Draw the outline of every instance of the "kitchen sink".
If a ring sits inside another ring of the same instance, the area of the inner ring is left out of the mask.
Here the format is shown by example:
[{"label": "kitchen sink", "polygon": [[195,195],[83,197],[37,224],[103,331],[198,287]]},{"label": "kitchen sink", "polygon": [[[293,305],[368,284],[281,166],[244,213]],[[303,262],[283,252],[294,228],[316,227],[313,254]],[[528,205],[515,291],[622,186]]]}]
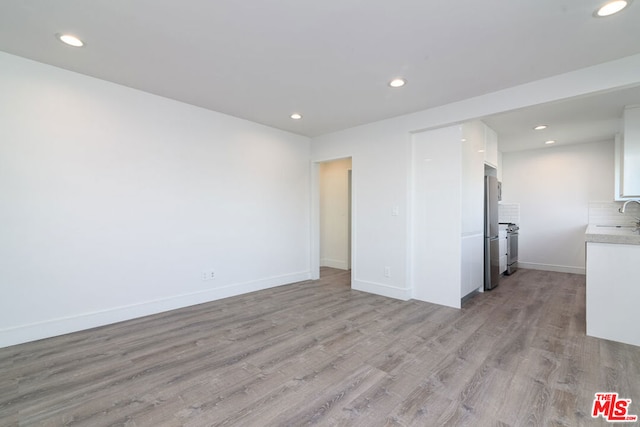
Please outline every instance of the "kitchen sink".
[{"label": "kitchen sink", "polygon": [[640,235],[640,229],[633,226],[623,226],[601,225],[596,225],[596,228],[602,229],[602,233],[606,234],[619,235]]}]

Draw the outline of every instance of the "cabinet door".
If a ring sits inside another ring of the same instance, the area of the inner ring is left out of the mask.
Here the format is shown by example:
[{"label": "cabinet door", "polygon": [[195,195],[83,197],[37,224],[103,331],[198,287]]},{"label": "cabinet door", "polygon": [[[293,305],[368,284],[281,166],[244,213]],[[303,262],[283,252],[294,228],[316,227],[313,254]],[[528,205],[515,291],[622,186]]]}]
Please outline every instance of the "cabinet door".
[{"label": "cabinet door", "polygon": [[489,127],[485,125],[485,163],[486,163],[496,168],[498,167],[498,139],[497,134],[494,130]]},{"label": "cabinet door", "polygon": [[640,106],[634,106],[632,107],[626,107],[624,111],[624,134],[622,139],[616,142],[621,145],[622,156],[621,160],[620,195],[623,198],[640,198]]},{"label": "cabinet door", "polygon": [[614,165],[614,200],[623,200],[625,199],[622,186],[623,174],[622,168],[623,162],[623,136],[619,133],[615,135]]},{"label": "cabinet door", "polygon": [[462,235],[483,234],[484,230],[484,131],[483,124],[479,121],[475,121],[462,124],[462,145],[461,195],[462,227]]},{"label": "cabinet door", "polygon": [[474,291],[483,289],[484,285],[484,238],[482,234],[477,236],[468,236],[461,239],[462,254],[461,263],[461,299]]}]

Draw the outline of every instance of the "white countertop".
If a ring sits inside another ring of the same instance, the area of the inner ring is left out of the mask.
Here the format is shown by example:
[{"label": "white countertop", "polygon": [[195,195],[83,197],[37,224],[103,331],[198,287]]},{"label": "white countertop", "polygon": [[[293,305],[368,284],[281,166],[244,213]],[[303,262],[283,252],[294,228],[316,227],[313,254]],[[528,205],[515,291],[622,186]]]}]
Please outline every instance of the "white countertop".
[{"label": "white countertop", "polygon": [[586,242],[622,244],[631,244],[640,245],[640,232],[634,231],[634,227],[622,227],[593,225],[589,224],[586,230],[585,237]]}]

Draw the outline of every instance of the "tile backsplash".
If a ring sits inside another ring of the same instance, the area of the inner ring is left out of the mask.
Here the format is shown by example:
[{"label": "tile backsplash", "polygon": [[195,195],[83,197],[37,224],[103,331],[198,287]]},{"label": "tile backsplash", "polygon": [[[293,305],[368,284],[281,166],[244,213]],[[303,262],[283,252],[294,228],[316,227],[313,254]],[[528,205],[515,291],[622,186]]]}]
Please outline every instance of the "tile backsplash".
[{"label": "tile backsplash", "polygon": [[515,203],[504,203],[500,202],[498,212],[499,222],[520,224],[520,205]]},{"label": "tile backsplash", "polygon": [[636,221],[635,217],[640,217],[640,204],[636,203],[629,203],[626,208],[624,215],[618,211],[623,204],[623,202],[590,202],[588,208],[589,224],[596,225],[632,226],[635,225]]}]

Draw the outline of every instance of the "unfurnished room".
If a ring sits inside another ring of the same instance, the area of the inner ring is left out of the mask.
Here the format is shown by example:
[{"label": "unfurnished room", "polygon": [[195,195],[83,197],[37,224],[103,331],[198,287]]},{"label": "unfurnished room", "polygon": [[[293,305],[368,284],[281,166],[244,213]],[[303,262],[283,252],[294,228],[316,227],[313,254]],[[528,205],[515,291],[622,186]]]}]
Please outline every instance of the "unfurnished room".
[{"label": "unfurnished room", "polygon": [[640,3],[631,1],[545,0],[526,2],[331,0],[319,2],[116,0],[3,0],[0,4],[0,426],[574,426],[637,425],[640,408],[640,86]]}]

